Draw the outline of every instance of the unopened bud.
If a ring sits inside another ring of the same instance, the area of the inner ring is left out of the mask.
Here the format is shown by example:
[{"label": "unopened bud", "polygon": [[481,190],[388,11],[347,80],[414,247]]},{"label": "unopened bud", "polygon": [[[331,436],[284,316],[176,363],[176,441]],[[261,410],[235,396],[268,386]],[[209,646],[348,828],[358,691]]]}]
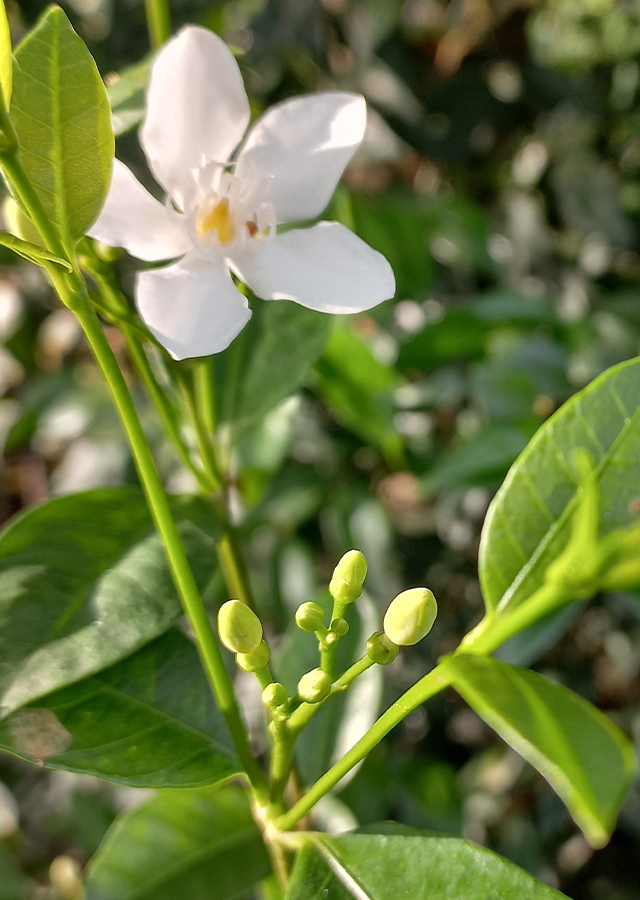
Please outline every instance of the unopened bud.
[{"label": "unopened bud", "polygon": [[313,602],[305,602],[300,605],[296,611],[295,616],[295,620],[297,625],[302,631],[310,633],[315,632],[324,625],[325,612],[320,604]]},{"label": "unopened bud", "polygon": [[330,627],[330,631],[341,637],[345,636],[349,631],[349,625],[347,621],[343,618],[337,618],[332,621]]},{"label": "unopened bud", "polygon": [[386,665],[392,662],[398,655],[399,651],[399,647],[389,639],[385,633],[381,631],[371,635],[367,642],[367,656],[375,663],[381,665]]},{"label": "unopened bud", "polygon": [[288,697],[286,689],[281,683],[273,682],[266,687],[262,693],[262,702],[267,706],[274,708],[281,706],[287,701]]},{"label": "unopened bud", "polygon": [[269,661],[270,657],[270,649],[266,642],[262,640],[256,649],[248,653],[237,653],[236,658],[237,665],[246,672],[254,672],[265,667]]},{"label": "unopened bud", "polygon": [[323,669],[317,668],[302,676],[298,684],[298,693],[303,700],[309,703],[318,703],[327,697],[330,693],[332,684],[330,676]]},{"label": "unopened bud", "polygon": [[363,554],[357,550],[350,550],[342,557],[335,569],[330,583],[329,590],[335,601],[345,605],[353,602],[360,596],[367,571],[367,563]]},{"label": "unopened bud", "polygon": [[225,647],[235,653],[244,654],[249,654],[259,646],[262,639],[262,626],[257,616],[246,604],[236,599],[225,602],[221,607],[218,614],[218,630],[220,638]]},{"label": "unopened bud", "polygon": [[383,624],[385,634],[394,643],[401,646],[414,645],[425,637],[431,629],[437,614],[437,604],[433,593],[425,588],[414,588],[401,593],[394,598],[386,612]]}]

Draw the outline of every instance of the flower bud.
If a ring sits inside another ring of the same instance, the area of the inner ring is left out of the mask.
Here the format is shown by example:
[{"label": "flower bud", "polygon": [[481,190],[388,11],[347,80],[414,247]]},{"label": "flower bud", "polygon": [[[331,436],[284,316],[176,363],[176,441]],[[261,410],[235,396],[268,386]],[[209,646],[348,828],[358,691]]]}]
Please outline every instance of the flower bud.
[{"label": "flower bud", "polygon": [[394,643],[401,646],[414,645],[425,637],[431,629],[437,614],[437,604],[433,593],[425,588],[414,588],[401,593],[394,598],[386,612],[383,624],[385,634]]},{"label": "flower bud", "polygon": [[236,656],[236,662],[239,667],[247,672],[255,672],[267,665],[270,658],[270,649],[266,642],[262,640],[256,649],[248,653],[238,653]]},{"label": "flower bud", "polygon": [[330,627],[330,631],[341,637],[345,636],[349,631],[349,625],[347,621],[343,618],[337,618],[332,621]]},{"label": "flower bud", "polygon": [[367,642],[367,655],[375,664],[384,665],[391,663],[397,656],[399,652],[399,647],[389,639],[385,633],[381,631],[371,635]]},{"label": "flower bud", "polygon": [[315,632],[324,625],[324,611],[320,604],[313,602],[305,602],[300,605],[296,611],[295,616],[295,620],[297,625],[302,631],[310,633]]},{"label": "flower bud", "polygon": [[367,563],[363,554],[356,550],[349,550],[341,559],[335,569],[330,583],[329,590],[335,601],[344,605],[354,602],[360,596],[367,571]]},{"label": "flower bud", "polygon": [[245,604],[236,599],[225,602],[221,607],[218,614],[218,630],[221,642],[232,652],[243,654],[249,654],[259,646],[262,639],[262,627],[257,615]]},{"label": "flower bud", "polygon": [[266,687],[262,693],[262,702],[267,706],[274,708],[281,706],[287,701],[288,697],[286,689],[281,683],[273,682]]},{"label": "flower bud", "polygon": [[309,703],[317,703],[326,698],[330,693],[332,684],[330,676],[323,669],[317,668],[302,676],[298,684],[298,693],[303,700]]}]

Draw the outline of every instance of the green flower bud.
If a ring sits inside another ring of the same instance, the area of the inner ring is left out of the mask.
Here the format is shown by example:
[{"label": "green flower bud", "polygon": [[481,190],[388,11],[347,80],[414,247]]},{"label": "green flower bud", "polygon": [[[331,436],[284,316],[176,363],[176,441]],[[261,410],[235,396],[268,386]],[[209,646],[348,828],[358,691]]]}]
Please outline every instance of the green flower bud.
[{"label": "green flower bud", "polygon": [[371,635],[367,642],[367,655],[375,664],[384,665],[391,663],[398,655],[399,651],[399,647],[389,639],[385,633],[381,631]]},{"label": "green flower bud", "polygon": [[221,607],[218,614],[218,630],[221,642],[232,652],[243,654],[248,654],[255,650],[260,644],[263,632],[261,623],[256,615],[246,604],[236,599],[225,602]]},{"label": "green flower bud", "polygon": [[332,684],[330,676],[323,669],[317,668],[302,676],[298,684],[298,693],[303,700],[309,703],[318,703],[330,694]]},{"label": "green flower bud", "polygon": [[255,672],[267,665],[270,658],[270,649],[266,642],[262,640],[256,649],[248,653],[238,653],[236,656],[236,662],[239,667],[245,671],[250,672]]},{"label": "green flower bud", "polygon": [[367,563],[363,554],[356,550],[350,550],[342,557],[335,569],[330,583],[329,590],[335,601],[342,604],[348,604],[353,602],[360,596],[367,571]]},{"label": "green flower bud", "polygon": [[431,629],[437,614],[437,604],[433,593],[425,588],[414,588],[401,593],[394,598],[386,612],[383,624],[385,634],[394,643],[401,646],[414,645],[425,637]]},{"label": "green flower bud", "polygon": [[330,629],[332,632],[341,637],[345,636],[349,631],[349,625],[347,621],[343,618],[336,618],[331,622]]},{"label": "green flower bud", "polygon": [[262,693],[262,701],[267,707],[276,708],[283,705],[288,699],[287,691],[283,685],[277,682],[273,682],[266,687]]},{"label": "green flower bud", "polygon": [[300,605],[295,614],[295,620],[298,627],[305,632],[312,633],[323,627],[325,614],[323,608],[318,603],[312,602],[305,602]]}]

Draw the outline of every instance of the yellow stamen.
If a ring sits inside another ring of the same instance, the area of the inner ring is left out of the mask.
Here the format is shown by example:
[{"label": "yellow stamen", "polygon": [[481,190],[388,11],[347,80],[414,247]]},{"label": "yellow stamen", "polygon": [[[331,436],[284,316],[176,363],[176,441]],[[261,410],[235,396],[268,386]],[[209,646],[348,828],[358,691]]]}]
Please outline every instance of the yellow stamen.
[{"label": "yellow stamen", "polygon": [[201,238],[213,231],[217,233],[218,240],[221,245],[228,245],[234,240],[235,234],[229,208],[229,200],[225,197],[220,200],[207,215],[199,219],[197,223],[197,232]]}]

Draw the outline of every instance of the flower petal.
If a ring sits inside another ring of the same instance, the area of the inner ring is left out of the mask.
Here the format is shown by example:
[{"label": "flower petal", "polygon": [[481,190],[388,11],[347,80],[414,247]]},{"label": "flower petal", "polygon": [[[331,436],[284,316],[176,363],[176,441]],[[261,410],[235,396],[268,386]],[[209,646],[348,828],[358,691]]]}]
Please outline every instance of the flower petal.
[{"label": "flower petal", "polygon": [[216,265],[190,254],[174,265],[139,273],[136,282],[136,300],[141,317],[158,340],[175,359],[205,356],[224,350],[248,322],[251,315],[246,298],[236,289],[223,263]]},{"label": "flower petal", "polygon": [[190,245],[188,238],[170,214],[164,205],[151,196],[135,177],[129,168],[118,160],[114,159],[112,179],[106,202],[97,220],[88,232],[89,236],[109,246],[125,248],[133,257],[147,261],[156,261],[174,258],[186,253]]},{"label": "flower petal", "polygon": [[242,138],[249,121],[249,104],[238,65],[226,44],[214,33],[201,27],[187,26],[163,47],[153,65],[147,97],[147,114],[140,133],[140,139],[151,169],[158,180],[180,206],[189,189],[192,171],[211,161],[226,162]]},{"label": "flower petal", "polygon": [[311,95],[286,101],[269,109],[252,128],[238,157],[236,174],[240,179],[254,177],[253,173],[272,177],[272,192],[269,200],[274,204],[277,221],[281,223],[301,221],[314,218],[325,209],[344,170],[363,138],[366,122],[366,104],[363,97],[355,94],[334,92]]},{"label": "flower petal", "polygon": [[373,249],[343,225],[335,222],[322,222],[309,229],[293,230],[263,241],[263,245],[232,260],[232,268],[256,295],[264,299],[290,299],[308,308],[335,314],[349,314],[366,310],[393,296],[395,291],[395,280],[392,269],[385,257]]}]

